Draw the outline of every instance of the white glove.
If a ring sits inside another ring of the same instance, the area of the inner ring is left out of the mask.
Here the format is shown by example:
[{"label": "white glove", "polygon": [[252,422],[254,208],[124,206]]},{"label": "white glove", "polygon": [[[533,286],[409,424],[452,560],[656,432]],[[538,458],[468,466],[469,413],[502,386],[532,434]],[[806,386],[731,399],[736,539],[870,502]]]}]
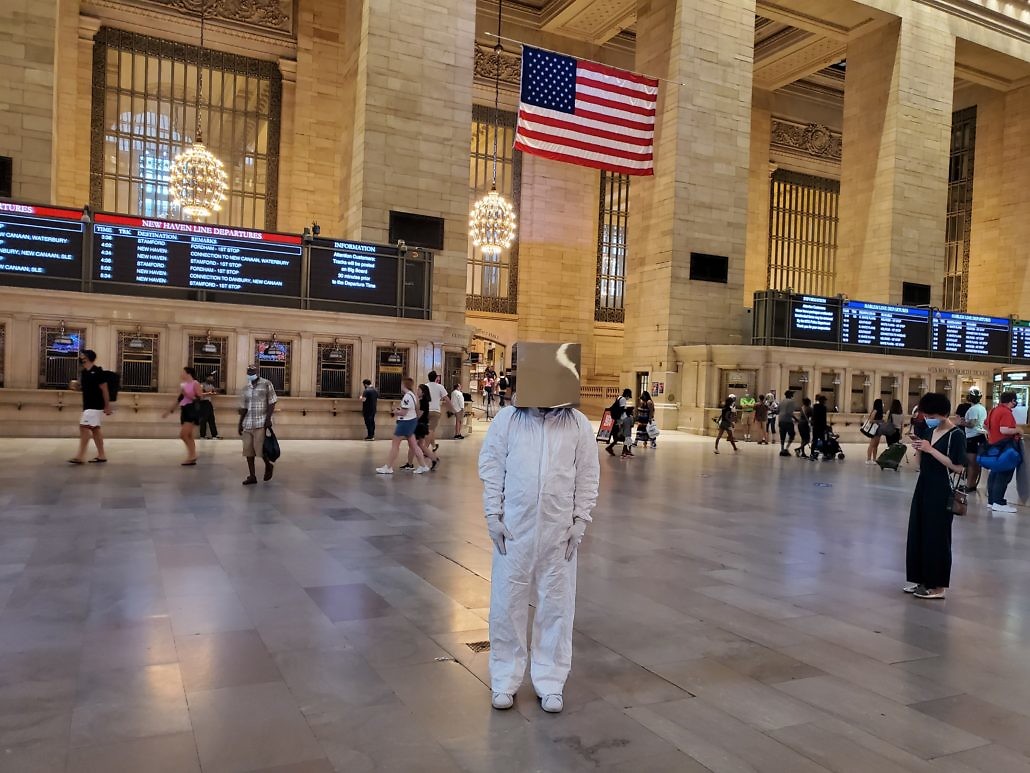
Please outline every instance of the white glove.
[{"label": "white glove", "polygon": [[566,530],[565,537],[567,544],[565,555],[566,560],[571,560],[581,542],[585,534],[587,524],[585,520],[578,518],[574,518],[572,525]]},{"label": "white glove", "polygon": [[506,555],[506,540],[514,540],[513,536],[508,530],[502,521],[500,515],[494,514],[486,516],[487,527],[491,538],[501,555]]}]

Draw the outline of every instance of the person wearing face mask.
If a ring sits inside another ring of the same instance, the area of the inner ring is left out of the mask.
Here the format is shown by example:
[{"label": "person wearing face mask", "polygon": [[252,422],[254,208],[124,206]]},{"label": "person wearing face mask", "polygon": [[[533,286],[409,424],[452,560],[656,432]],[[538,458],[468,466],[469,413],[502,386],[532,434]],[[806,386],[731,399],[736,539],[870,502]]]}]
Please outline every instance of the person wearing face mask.
[{"label": "person wearing face mask", "polygon": [[[495,709],[510,709],[524,677],[528,657],[531,661],[531,679],[544,711],[557,713],[563,710],[563,689],[571,668],[578,549],[598,496],[599,460],[593,427],[585,415],[573,407],[579,400],[579,344],[519,344],[516,350],[520,386],[513,396],[513,405],[502,409],[492,421],[479,457],[479,472],[483,485],[487,529],[494,546],[489,621],[492,704]],[[527,633],[530,601],[535,602],[531,654]]]},{"label": "person wearing face mask", "polygon": [[238,429],[243,445],[243,455],[246,459],[249,473],[242,485],[253,485],[257,483],[255,464],[255,458],[261,451],[264,464],[263,480],[268,481],[273,477],[274,463],[263,456],[263,448],[266,429],[272,427],[272,418],[277,400],[275,389],[271,382],[258,376],[258,368],[251,364],[247,369],[247,382],[240,394],[239,407],[240,419]]},{"label": "person wearing face mask", "polygon": [[927,393],[918,404],[925,421],[911,431],[912,447],[916,452],[919,473],[912,499],[908,529],[906,559],[907,584],[902,589],[920,599],[943,599],[949,586],[952,561],[951,548],[953,514],[949,505],[952,495],[952,474],[960,474],[965,470],[966,456],[965,432],[950,421],[951,405],[947,397],[939,393]]}]

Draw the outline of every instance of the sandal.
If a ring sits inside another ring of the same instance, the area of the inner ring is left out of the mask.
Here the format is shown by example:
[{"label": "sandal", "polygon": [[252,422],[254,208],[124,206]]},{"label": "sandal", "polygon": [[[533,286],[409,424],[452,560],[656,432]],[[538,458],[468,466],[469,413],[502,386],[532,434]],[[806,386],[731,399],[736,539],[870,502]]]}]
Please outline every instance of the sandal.
[{"label": "sandal", "polygon": [[253,476],[248,476],[242,483],[242,485],[255,485],[257,482],[257,478]]},{"label": "sandal", "polygon": [[68,459],[68,463],[76,465],[81,465],[85,463],[83,460],[72,458],[73,459]]},{"label": "sandal", "polygon": [[195,458],[194,460],[182,462],[180,466],[194,466],[197,464],[197,460]]},{"label": "sandal", "polygon": [[87,463],[93,464],[97,464],[106,463],[108,460],[105,458],[98,458],[100,457],[92,459]]}]

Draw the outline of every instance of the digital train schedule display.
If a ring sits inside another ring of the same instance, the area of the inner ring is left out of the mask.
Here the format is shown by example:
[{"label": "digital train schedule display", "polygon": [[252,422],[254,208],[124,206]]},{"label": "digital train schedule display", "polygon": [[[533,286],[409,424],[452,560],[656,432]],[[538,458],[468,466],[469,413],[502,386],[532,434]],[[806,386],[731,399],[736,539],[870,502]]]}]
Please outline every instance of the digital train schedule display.
[{"label": "digital train schedule display", "polygon": [[323,239],[317,239],[312,242],[310,250],[310,297],[323,300],[384,306],[396,306],[398,302],[399,258],[395,247],[370,243]]},{"label": "digital train schedule display", "polygon": [[83,240],[84,226],[80,210],[0,202],[0,276],[14,276],[34,278],[82,279]]},{"label": "digital train schedule display", "polygon": [[836,346],[839,337],[840,299],[808,295],[792,297],[790,307],[790,320],[789,337],[792,342],[801,342],[831,346]]},{"label": "digital train schedule display", "polygon": [[93,278],[98,281],[147,286],[299,297],[301,292],[302,249],[300,236],[248,230],[220,226],[149,219],[99,213],[95,216],[93,246]]},{"label": "digital train schedule display", "polygon": [[1006,318],[998,318],[955,312],[934,310],[932,318],[931,347],[934,353],[966,358],[1007,360],[1010,355],[1010,320]]},{"label": "digital train schedule display", "polygon": [[841,340],[844,348],[871,350],[926,352],[929,346],[929,310],[921,308],[852,301],[845,301],[842,311]]}]

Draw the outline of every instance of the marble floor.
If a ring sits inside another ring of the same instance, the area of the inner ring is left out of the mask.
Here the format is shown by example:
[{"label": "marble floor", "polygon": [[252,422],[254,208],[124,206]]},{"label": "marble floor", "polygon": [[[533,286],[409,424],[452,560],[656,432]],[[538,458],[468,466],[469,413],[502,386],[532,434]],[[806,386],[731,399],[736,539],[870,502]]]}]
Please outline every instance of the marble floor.
[{"label": "marble floor", "polygon": [[109,465],[67,466],[75,441],[4,441],[0,451],[0,771],[15,773],[230,773],[534,771],[874,773],[1030,770],[1030,510],[999,518],[976,505],[955,527],[955,585],[947,602],[918,601],[901,594],[905,525],[913,474],[866,467],[855,452],[842,464],[779,459],[769,447],[712,455],[709,441],[673,436],[625,463],[602,454],[602,499],[581,552],[574,663],[562,716],[545,715],[525,687],[512,712],[490,710],[486,655],[470,645],[487,639],[490,545],[482,522],[475,465],[481,434],[466,441],[443,443],[444,464],[433,475],[375,477],[386,443],[283,441],[284,456],[271,483],[244,488],[238,440],[204,441],[200,466],[182,468],[178,441],[109,441]]}]

